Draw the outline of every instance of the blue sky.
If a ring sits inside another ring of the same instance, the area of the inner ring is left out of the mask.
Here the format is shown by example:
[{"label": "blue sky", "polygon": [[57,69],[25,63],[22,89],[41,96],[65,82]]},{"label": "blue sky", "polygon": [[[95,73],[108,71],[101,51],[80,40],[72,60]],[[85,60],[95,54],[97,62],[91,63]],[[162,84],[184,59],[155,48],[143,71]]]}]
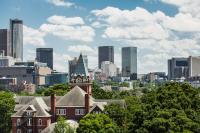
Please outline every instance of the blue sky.
[{"label": "blue sky", "polygon": [[119,67],[121,67],[121,47],[128,46],[138,46],[138,73],[144,73],[156,71],[167,71],[167,60],[173,56],[177,57],[193,55],[200,55],[200,48],[199,44],[200,38],[200,2],[197,0],[69,0],[1,0],[0,5],[0,28],[9,28],[9,18],[21,18],[24,22],[24,56],[25,60],[33,60],[35,57],[35,49],[38,47],[54,47],[54,68],[60,71],[67,71],[68,69],[67,61],[75,56],[78,56],[80,52],[88,55],[90,68],[95,68],[97,65],[97,47],[103,45],[113,45],[115,48],[115,64]]}]

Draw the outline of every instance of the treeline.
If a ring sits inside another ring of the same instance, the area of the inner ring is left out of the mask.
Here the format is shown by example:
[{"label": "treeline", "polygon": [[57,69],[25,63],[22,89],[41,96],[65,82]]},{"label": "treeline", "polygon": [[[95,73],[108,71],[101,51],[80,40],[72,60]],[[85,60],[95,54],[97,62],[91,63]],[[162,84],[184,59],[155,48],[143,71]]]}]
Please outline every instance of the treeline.
[{"label": "treeline", "polygon": [[[118,105],[110,105],[105,108],[104,112],[105,116],[102,114],[94,114],[85,116],[80,122],[80,125],[77,132],[84,133],[92,132],[93,133],[105,132],[113,133],[115,132],[124,133],[176,133],[181,132],[190,133],[194,132],[195,133],[200,133],[200,93],[198,89],[193,88],[187,84],[172,83],[168,83],[160,87],[156,90],[148,92],[144,94],[139,97],[135,95],[125,97],[127,108],[122,108]],[[110,130],[103,130],[108,129]]]}]

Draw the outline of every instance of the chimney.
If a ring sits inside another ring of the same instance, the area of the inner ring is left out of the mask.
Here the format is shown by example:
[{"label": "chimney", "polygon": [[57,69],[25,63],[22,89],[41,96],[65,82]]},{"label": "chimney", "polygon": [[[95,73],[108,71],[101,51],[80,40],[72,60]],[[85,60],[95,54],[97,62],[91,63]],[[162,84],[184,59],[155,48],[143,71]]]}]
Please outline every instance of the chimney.
[{"label": "chimney", "polygon": [[51,104],[51,109],[52,121],[51,119],[52,123],[55,122],[56,114],[56,98],[55,94],[51,94],[51,102],[50,100]]},{"label": "chimney", "polygon": [[89,95],[87,92],[85,95],[85,107],[86,111],[85,112],[86,114],[89,113],[90,106],[90,102]]}]

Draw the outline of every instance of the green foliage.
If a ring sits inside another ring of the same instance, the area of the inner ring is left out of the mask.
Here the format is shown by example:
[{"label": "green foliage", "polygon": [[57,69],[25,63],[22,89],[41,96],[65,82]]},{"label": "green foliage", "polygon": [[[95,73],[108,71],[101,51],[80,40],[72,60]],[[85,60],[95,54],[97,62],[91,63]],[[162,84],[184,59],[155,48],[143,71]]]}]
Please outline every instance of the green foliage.
[{"label": "green foliage", "polygon": [[37,90],[36,94],[45,96],[49,96],[53,93],[57,95],[58,96],[62,96],[66,94],[70,89],[68,84],[57,84],[48,88],[42,88],[38,90]]},{"label": "green foliage", "polygon": [[56,124],[54,129],[55,133],[74,133],[73,129],[72,129],[68,123],[66,122],[65,118],[60,116],[58,119],[57,124]]},{"label": "green foliage", "polygon": [[92,94],[95,99],[123,99],[128,96],[136,95],[136,90],[128,91],[106,91],[102,89],[94,82],[93,83],[92,90]]},{"label": "green foliage", "polygon": [[173,83],[169,83],[156,90],[149,92],[145,94],[140,98],[134,97],[130,98],[130,97],[126,99],[127,104],[127,108],[131,115],[132,124],[129,128],[129,131],[134,132],[150,132],[154,133],[177,132],[196,132],[196,133],[200,132],[200,121],[199,117],[200,113],[200,102],[199,91],[191,87],[190,85],[186,84]]},{"label": "green foliage", "polygon": [[13,94],[8,92],[0,91],[0,132],[5,133],[6,133],[10,132],[11,128],[11,115],[13,114],[14,110],[15,103]]},{"label": "green foliage", "polygon": [[119,132],[119,131],[115,123],[112,122],[112,121],[107,115],[103,114],[89,114],[87,115],[81,119],[79,123],[79,127],[77,129],[77,133],[115,133]]}]

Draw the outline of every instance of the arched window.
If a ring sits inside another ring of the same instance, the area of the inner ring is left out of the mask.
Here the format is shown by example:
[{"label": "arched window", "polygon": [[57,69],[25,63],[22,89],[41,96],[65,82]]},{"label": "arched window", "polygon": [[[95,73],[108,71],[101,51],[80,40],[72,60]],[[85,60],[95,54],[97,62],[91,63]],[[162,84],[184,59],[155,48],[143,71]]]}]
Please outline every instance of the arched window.
[{"label": "arched window", "polygon": [[17,129],[17,133],[21,133],[21,129]]},{"label": "arched window", "polygon": [[21,121],[19,117],[17,120],[17,125],[18,127],[21,123]]},{"label": "arched window", "polygon": [[39,119],[38,121],[38,125],[42,125],[42,119]]}]

